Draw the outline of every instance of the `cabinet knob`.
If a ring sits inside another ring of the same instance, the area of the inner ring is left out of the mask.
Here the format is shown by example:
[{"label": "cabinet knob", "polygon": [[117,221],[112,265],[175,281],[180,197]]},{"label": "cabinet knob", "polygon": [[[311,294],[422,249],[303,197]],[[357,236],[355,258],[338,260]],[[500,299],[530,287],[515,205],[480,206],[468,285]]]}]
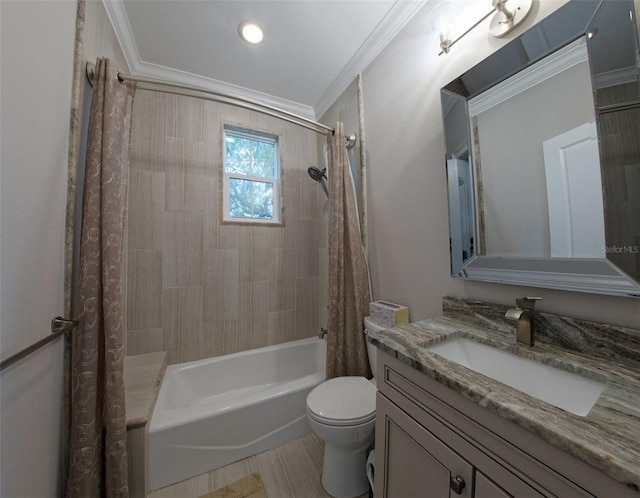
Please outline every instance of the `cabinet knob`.
[{"label": "cabinet knob", "polygon": [[463,478],[461,476],[457,475],[455,477],[451,477],[450,480],[450,487],[457,495],[461,494],[465,486],[465,482]]}]

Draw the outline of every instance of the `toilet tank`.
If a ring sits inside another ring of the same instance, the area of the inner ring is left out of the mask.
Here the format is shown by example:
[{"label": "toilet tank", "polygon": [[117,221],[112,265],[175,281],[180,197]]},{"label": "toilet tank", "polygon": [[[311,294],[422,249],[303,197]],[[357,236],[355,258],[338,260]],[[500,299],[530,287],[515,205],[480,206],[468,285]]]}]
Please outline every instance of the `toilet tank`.
[{"label": "toilet tank", "polygon": [[[376,368],[376,353],[377,347],[367,341],[367,349],[369,361],[372,373],[375,378]],[[370,330],[377,331],[385,330],[387,327],[379,325],[370,319],[370,317],[365,317],[364,320],[365,333],[368,334]]]}]

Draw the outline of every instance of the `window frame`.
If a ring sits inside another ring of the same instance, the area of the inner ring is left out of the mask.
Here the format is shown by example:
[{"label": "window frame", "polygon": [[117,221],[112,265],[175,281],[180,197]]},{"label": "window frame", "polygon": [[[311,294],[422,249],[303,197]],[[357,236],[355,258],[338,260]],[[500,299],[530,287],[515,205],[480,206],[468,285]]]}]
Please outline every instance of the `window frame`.
[{"label": "window frame", "polygon": [[[275,134],[231,124],[222,124],[222,177],[223,181],[222,190],[222,223],[243,224],[282,225],[281,194],[281,180],[282,174],[280,156],[280,137]],[[239,137],[251,140],[261,141],[273,144],[274,148],[274,178],[226,171],[227,158],[226,149],[226,139],[227,135]],[[244,180],[257,183],[264,183],[272,186],[273,197],[273,218],[245,217],[232,216],[230,210],[230,184],[232,179]]]}]

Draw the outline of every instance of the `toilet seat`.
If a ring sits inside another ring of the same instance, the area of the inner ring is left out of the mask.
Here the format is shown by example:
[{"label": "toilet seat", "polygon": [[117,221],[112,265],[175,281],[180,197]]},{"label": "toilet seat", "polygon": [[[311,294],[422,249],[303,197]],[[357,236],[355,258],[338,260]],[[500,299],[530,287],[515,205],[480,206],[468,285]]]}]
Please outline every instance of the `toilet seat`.
[{"label": "toilet seat", "polygon": [[324,382],[312,390],[307,397],[307,411],[310,417],[320,423],[335,426],[350,426],[362,424],[375,419],[375,408],[376,386],[364,377],[348,376],[350,377],[337,377]]}]

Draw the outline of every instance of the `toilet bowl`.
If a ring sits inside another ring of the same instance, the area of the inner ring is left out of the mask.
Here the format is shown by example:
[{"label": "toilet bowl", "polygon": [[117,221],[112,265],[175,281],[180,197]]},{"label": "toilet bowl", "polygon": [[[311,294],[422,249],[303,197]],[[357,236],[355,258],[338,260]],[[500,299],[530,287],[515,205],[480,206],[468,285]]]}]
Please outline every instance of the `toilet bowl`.
[{"label": "toilet bowl", "polygon": [[[375,379],[368,380],[364,377],[354,376],[346,376],[333,378],[322,383],[312,390],[307,397],[307,415],[311,429],[325,444],[322,478],[322,484],[326,492],[337,498],[350,498],[362,495],[368,491],[369,487],[365,469],[368,450],[372,447],[375,434],[375,404],[376,392]],[[367,350],[372,371],[375,375],[375,355],[376,347],[367,342]],[[365,327],[369,330],[375,327],[382,329],[365,317]]]}]

